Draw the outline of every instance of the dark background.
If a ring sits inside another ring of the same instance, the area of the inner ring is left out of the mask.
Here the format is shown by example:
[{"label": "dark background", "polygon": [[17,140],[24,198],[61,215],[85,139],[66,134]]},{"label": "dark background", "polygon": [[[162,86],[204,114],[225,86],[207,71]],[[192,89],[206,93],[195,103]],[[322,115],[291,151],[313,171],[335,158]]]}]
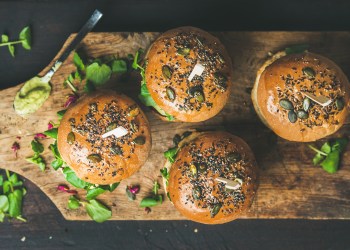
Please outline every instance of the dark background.
[{"label": "dark background", "polygon": [[[93,31],[164,31],[171,28],[184,25],[192,25],[211,31],[234,30],[251,31],[260,30],[317,31],[350,30],[350,1],[310,0],[281,1],[276,0],[264,1],[207,1],[171,0],[73,1],[64,0],[48,1],[31,0],[33,1],[0,1],[0,33],[7,33],[13,41],[25,25],[31,25],[33,33],[33,47],[31,51],[24,51],[19,45],[15,60],[11,57],[6,48],[0,48],[0,89],[16,85],[30,78],[39,72],[51,61],[70,33],[77,32],[96,7],[103,11],[104,17]],[[25,181],[29,193],[25,198],[23,215],[28,219],[28,223],[13,221],[0,224],[0,249],[142,249],[146,248],[163,249],[350,249],[350,224],[348,220],[330,221],[296,220],[238,220],[221,226],[207,226],[187,221],[111,221],[100,224],[92,222],[66,222],[53,204],[41,191],[30,182]],[[25,236],[25,241],[20,240]]]}]

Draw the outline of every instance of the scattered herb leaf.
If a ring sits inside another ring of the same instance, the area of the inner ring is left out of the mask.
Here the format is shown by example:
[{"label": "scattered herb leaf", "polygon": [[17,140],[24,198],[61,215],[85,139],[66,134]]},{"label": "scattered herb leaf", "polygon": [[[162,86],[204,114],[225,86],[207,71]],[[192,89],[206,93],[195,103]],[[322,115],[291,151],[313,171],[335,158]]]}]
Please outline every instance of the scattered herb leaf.
[{"label": "scattered herb leaf", "polygon": [[89,202],[85,203],[85,207],[87,212],[91,218],[95,221],[100,223],[105,221],[109,219],[112,215],[111,210],[106,207],[102,204],[96,200],[90,200]]},{"label": "scattered herb leaf", "polygon": [[55,139],[57,139],[58,129],[59,128],[53,128],[44,132],[45,135]]},{"label": "scattered herb leaf", "polygon": [[329,141],[323,144],[320,150],[315,147],[311,145],[308,146],[317,153],[312,160],[314,165],[320,165],[326,172],[330,173],[334,173],[338,170],[340,162],[341,153],[343,152],[346,147],[348,140],[347,138],[340,138]]},{"label": "scattered herb leaf", "polygon": [[81,58],[77,52],[75,52],[73,58],[74,65],[76,66],[79,71],[83,71],[85,70],[85,66]]},{"label": "scattered herb leaf", "polygon": [[27,191],[22,187],[23,183],[19,179],[17,174],[13,173],[12,174],[6,169],[6,174],[7,180],[4,181],[4,177],[0,174],[1,180],[0,186],[2,186],[2,193],[0,193],[0,222],[3,222],[5,217],[11,218],[15,218],[22,221],[27,221],[21,216],[22,210],[22,203],[23,197]]},{"label": "scattered herb leaf", "polygon": [[289,47],[285,48],[285,51],[287,55],[292,54],[302,53],[308,49],[309,47],[309,45],[307,44],[299,44],[297,45],[293,45]]},{"label": "scattered herb leaf", "polygon": [[31,143],[32,151],[33,149],[34,153],[38,153],[39,154],[43,152],[44,151],[44,147],[41,143],[36,140],[33,140]]},{"label": "scattered herb leaf", "polygon": [[176,162],[175,161],[175,159],[179,149],[178,147],[174,147],[172,148],[171,148],[168,150],[164,152],[164,155],[167,159],[168,160],[172,163]]},{"label": "scattered herb leaf", "polygon": [[68,203],[68,208],[74,210],[79,208],[80,207],[80,203],[78,199],[74,196],[70,196]]},{"label": "scattered herb leaf", "polygon": [[110,67],[108,65],[104,64],[100,65],[96,62],[91,64],[86,68],[86,79],[90,81],[96,85],[101,85],[108,81],[110,78],[112,72]]},{"label": "scattered herb leaf", "polygon": [[127,65],[126,61],[125,61],[121,59],[117,59],[112,62],[112,72],[115,73],[126,73],[128,69],[127,70]]}]

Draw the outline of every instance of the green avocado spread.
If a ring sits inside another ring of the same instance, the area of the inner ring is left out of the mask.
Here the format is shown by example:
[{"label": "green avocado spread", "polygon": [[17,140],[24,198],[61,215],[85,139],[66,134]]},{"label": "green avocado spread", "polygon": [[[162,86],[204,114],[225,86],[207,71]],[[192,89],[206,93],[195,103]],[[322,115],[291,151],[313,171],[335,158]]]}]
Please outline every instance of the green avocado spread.
[{"label": "green avocado spread", "polygon": [[17,93],[14,102],[14,108],[17,114],[24,116],[33,113],[40,108],[49,96],[51,91],[51,87],[49,83],[45,82],[39,77],[34,77],[25,83],[21,89]]}]

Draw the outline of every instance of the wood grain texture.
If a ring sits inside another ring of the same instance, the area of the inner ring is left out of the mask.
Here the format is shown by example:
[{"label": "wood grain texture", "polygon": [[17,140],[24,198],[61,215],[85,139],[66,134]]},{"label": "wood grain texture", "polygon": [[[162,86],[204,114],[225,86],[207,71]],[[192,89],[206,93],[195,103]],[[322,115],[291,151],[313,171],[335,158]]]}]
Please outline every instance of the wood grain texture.
[{"label": "wood grain texture", "polygon": [[[232,58],[234,66],[234,88],[229,102],[221,113],[209,121],[193,124],[163,122],[144,107],[151,124],[153,145],[150,157],[147,162],[137,174],[122,182],[115,192],[101,195],[99,199],[112,208],[113,220],[175,220],[184,219],[173,207],[168,200],[160,206],[152,208],[152,212],[148,215],[138,205],[141,199],[150,193],[154,179],[161,183],[159,170],[165,162],[162,154],[172,143],[172,137],[177,133],[181,133],[190,128],[211,129],[224,129],[245,139],[255,153],[260,169],[260,184],[256,198],[249,212],[241,217],[246,218],[297,218],[320,219],[350,219],[350,153],[345,153],[340,171],[332,175],[326,173],[321,168],[312,166],[311,161],[313,154],[304,143],[292,143],[279,138],[261,124],[254,112],[250,98],[250,91],[254,83],[256,71],[267,57],[268,52],[275,52],[292,44],[307,43],[313,52],[319,53],[333,60],[350,76],[350,32],[213,32],[224,43]],[[72,212],[66,208],[68,194],[55,191],[58,184],[66,183],[62,174],[48,166],[46,172],[40,172],[37,166],[27,163],[24,158],[32,155],[30,144],[34,134],[46,130],[48,121],[56,119],[56,112],[62,108],[66,96],[70,91],[63,87],[64,80],[74,69],[71,56],[52,79],[53,90],[49,99],[38,112],[26,119],[21,118],[14,113],[12,106],[14,96],[20,86],[1,91],[0,116],[0,162],[2,167],[18,173],[29,179],[42,189],[55,204],[67,220],[90,220],[83,208]],[[146,48],[157,37],[158,33],[90,33],[80,46],[89,56],[96,57],[110,55],[124,57],[129,53],[133,54],[139,48]],[[126,94],[136,100],[139,89],[140,78],[136,72],[122,81],[110,82],[109,87]],[[125,185],[141,184],[141,191],[134,202],[129,202],[125,194]],[[21,136],[20,142],[21,147],[17,159],[10,148],[17,136]],[[349,135],[349,125],[345,125],[338,133]],[[50,151],[46,149],[44,156],[48,163],[52,158]],[[47,146],[52,142],[48,139],[43,142]],[[84,190],[79,193],[84,198]]]}]

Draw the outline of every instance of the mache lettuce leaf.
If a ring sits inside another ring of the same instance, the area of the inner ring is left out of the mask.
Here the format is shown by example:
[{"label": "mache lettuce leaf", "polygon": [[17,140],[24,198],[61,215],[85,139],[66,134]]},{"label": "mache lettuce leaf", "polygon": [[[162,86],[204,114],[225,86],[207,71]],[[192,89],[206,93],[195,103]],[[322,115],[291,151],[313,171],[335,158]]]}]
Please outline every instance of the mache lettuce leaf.
[{"label": "mache lettuce leaf", "polygon": [[133,69],[141,71],[140,72],[140,74],[142,78],[141,84],[141,88],[140,95],[139,93],[138,97],[140,100],[145,106],[152,107],[161,115],[166,117],[169,121],[173,121],[174,117],[168,114],[156,104],[154,100],[151,96],[146,84],[145,72],[145,68],[139,64],[139,56],[141,52],[140,50],[136,52],[132,65]]}]

